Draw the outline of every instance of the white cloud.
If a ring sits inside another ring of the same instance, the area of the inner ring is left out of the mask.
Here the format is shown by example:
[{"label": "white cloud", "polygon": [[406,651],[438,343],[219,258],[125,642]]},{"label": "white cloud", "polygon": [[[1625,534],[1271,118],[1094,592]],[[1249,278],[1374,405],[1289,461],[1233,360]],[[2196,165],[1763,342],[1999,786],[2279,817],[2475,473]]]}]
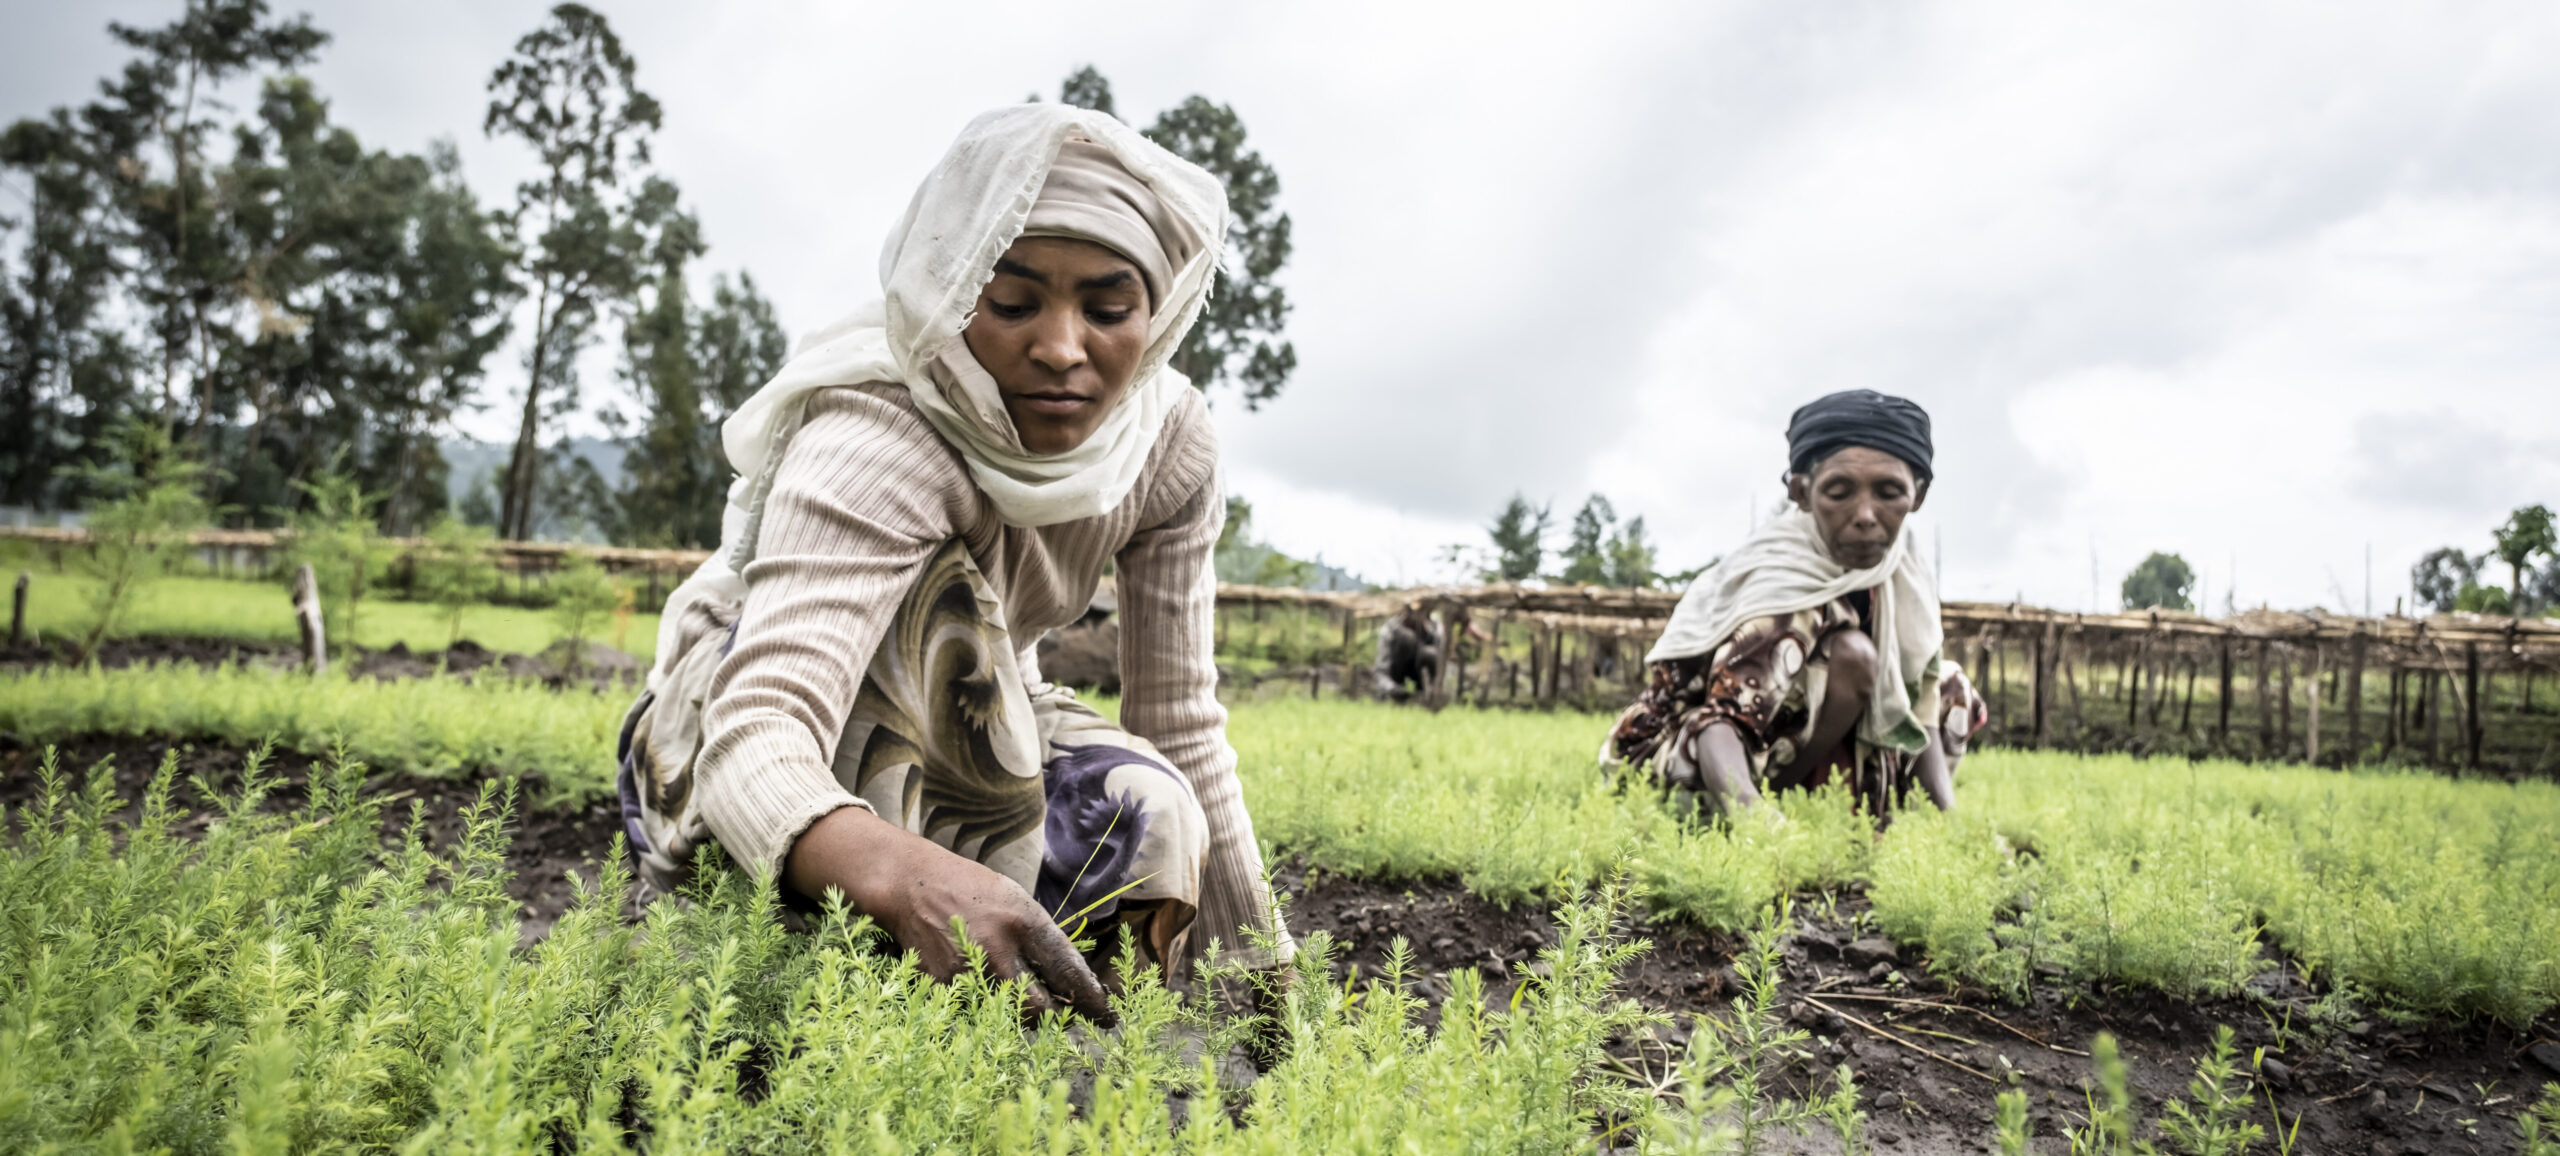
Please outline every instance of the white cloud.
[{"label": "white cloud", "polygon": [[[1646,519],[1676,566],[1725,550],[1776,492],[1787,412],[1822,391],[1863,386],[1910,394],[1937,415],[1941,481],[1932,503],[1952,594],[2086,604],[2095,549],[2102,597],[2143,552],[2176,549],[2251,603],[2359,600],[2367,542],[2386,592],[2423,549],[2456,540],[2476,549],[2509,506],[2560,499],[2560,121],[2560,11],[2530,3],[2308,5],[1762,2],[1704,4],[1248,5],[607,5],[669,113],[657,159],[701,209],[718,267],[751,269],[795,328],[817,325],[871,285],[878,236],[966,117],[1097,63],[1134,120],[1198,91],[1235,106],[1281,174],[1299,249],[1287,273],[1302,368],[1282,399],[1258,415],[1219,403],[1231,483],[1281,545],[1384,579],[1429,577],[1438,547],[1479,528],[1514,490],[1568,511],[1595,488]],[[338,35],[316,78],[368,140],[406,148],[452,134],[485,196],[502,199],[524,158],[476,134],[485,76],[536,13],[486,1],[435,6],[317,5],[318,22]],[[14,0],[0,91],[14,113],[81,98],[119,55],[96,29],[106,19],[165,20],[168,3],[71,8]]]}]

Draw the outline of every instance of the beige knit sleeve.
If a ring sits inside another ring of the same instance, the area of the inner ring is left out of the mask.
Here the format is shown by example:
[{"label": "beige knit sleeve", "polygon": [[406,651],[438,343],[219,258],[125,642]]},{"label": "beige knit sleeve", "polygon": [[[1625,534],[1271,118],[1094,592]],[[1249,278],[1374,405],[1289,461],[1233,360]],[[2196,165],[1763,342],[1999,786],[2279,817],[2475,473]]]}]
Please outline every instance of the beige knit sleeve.
[{"label": "beige knit sleeve", "polygon": [[[1120,719],[1129,732],[1149,740],[1186,775],[1209,823],[1210,844],[1197,921],[1190,935],[1196,947],[1218,939],[1222,951],[1255,966],[1282,962],[1295,950],[1273,906],[1260,852],[1236,773],[1237,757],[1225,737],[1226,712],[1215,696],[1217,673],[1213,658],[1216,579],[1212,560],[1225,515],[1222,489],[1212,469],[1167,520],[1135,534],[1118,555],[1121,671],[1124,694]],[[1279,947],[1277,956],[1258,950],[1248,932],[1271,934]]]},{"label": "beige knit sleeve", "polygon": [[868,388],[826,390],[812,399],[805,423],[790,441],[767,500],[755,559],[743,571],[746,593],[731,650],[712,679],[696,783],[702,820],[734,860],[750,869],[774,869],[800,834],[825,813],[859,802],[832,776],[832,758],[863,677],[901,598],[939,545],[951,536],[972,490],[944,442],[911,410]]}]

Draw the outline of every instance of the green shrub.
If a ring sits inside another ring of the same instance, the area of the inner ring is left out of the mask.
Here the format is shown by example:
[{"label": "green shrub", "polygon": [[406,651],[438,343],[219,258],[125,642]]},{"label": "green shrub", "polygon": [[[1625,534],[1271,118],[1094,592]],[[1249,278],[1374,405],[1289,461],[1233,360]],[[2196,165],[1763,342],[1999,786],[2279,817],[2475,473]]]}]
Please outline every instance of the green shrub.
[{"label": "green shrub", "polygon": [[1489,1001],[1469,971],[1437,1032],[1422,1031],[1398,971],[1359,991],[1330,982],[1324,938],[1312,936],[1278,1005],[1292,1042],[1244,1104],[1219,1080],[1220,1058],[1256,1024],[1171,995],[1141,972],[1114,1002],[1122,1027],[1103,1037],[1052,1019],[1026,1032],[1016,990],[973,974],[938,985],[838,906],[803,935],[782,930],[770,886],[711,870],[684,903],[656,903],[637,929],[620,919],[620,855],[536,948],[520,951],[503,882],[503,792],[487,787],[458,846],[430,851],[414,817],[398,850],[380,850],[360,764],[339,763],[296,814],[262,813],[257,765],[197,843],[171,836],[174,759],[164,762],[139,820],[120,830],[104,775],[76,793],[48,758],[40,796],[0,855],[0,986],[0,1150],[327,1151],[867,1151],[1197,1153],[1474,1151],[1553,1152],[1586,1148],[1606,1124],[1641,1129],[1653,1119],[1647,1098],[1589,1075],[1607,1038],[1644,1018],[1607,995],[1613,969],[1633,950],[1610,940],[1607,898],[1567,909],[1559,943],[1509,1003]]},{"label": "green shrub", "polygon": [[211,740],[245,747],[272,739],[279,747],[318,757],[339,749],[378,768],[434,776],[480,773],[538,776],[553,801],[581,801],[609,793],[614,741],[628,698],[572,688],[558,692],[497,677],[416,679],[397,683],[246,667],[140,666],[120,669],[46,668],[0,677],[0,728],[38,745],[93,734]]},{"label": "green shrub", "polygon": [[134,416],[120,421],[109,441],[112,456],[103,464],[73,469],[81,483],[104,499],[92,506],[85,524],[90,544],[86,562],[96,579],[90,602],[90,622],[79,651],[83,662],[95,655],[101,642],[120,625],[127,612],[149,586],[185,556],[191,533],[212,518],[213,510],[199,493],[206,483],[207,469],[178,452],[164,428]]},{"label": "green shrub", "polygon": [[292,513],[287,567],[311,564],[319,587],[325,637],[341,650],[355,641],[367,585],[381,577],[388,554],[377,531],[372,510],[382,496],[365,492],[357,478],[333,469],[320,474],[310,481],[295,480],[292,486],[303,494],[309,505]]},{"label": "green shrub", "polygon": [[487,527],[475,526],[446,515],[438,519],[427,531],[428,546],[413,556],[415,583],[419,593],[439,608],[448,626],[446,644],[448,648],[462,638],[463,616],[471,607],[485,600],[499,584],[500,574],[488,551],[494,535]]}]

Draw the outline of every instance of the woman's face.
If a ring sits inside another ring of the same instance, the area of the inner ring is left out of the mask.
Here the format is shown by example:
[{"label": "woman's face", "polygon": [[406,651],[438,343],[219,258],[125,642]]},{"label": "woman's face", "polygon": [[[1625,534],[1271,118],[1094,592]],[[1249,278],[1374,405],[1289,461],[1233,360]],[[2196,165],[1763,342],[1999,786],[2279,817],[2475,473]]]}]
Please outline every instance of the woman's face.
[{"label": "woman's face", "polygon": [[1854,445],[1840,449],[1813,466],[1812,473],[1791,476],[1788,496],[1802,509],[1813,515],[1822,539],[1832,558],[1845,569],[1866,569],[1882,562],[1908,516],[1925,501],[1927,483],[1917,482],[1909,464],[1889,453]]},{"label": "woman's face", "polygon": [[994,378],[1025,449],[1037,455],[1061,454],[1079,447],[1095,432],[1126,391],[1147,342],[1150,318],[1148,292],[1136,266],[1112,250],[1088,241],[1055,237],[1019,238],[998,261],[963,335],[974,359]]}]

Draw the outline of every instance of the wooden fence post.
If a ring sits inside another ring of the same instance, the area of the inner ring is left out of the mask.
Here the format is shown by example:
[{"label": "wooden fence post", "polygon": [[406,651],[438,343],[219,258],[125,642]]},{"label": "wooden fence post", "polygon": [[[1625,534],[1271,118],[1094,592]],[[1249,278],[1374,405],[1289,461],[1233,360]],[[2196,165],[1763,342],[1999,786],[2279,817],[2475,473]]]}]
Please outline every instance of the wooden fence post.
[{"label": "wooden fence post", "polygon": [[2219,675],[2218,720],[2216,730],[2216,747],[2227,755],[2234,689],[2232,646],[2230,636],[2226,633],[2219,641]]},{"label": "wooden fence post", "polygon": [[2192,654],[2181,655],[2186,674],[2179,730],[2182,742],[2191,743],[2193,734],[2192,727],[2192,710],[2199,664]]},{"label": "wooden fence post", "polygon": [[2368,640],[2360,625],[2349,642],[2349,668],[2346,676],[2344,706],[2348,713],[2347,745],[2342,765],[2355,766],[2362,758],[2362,726],[2363,704],[2362,685]]},{"label": "wooden fence post", "polygon": [[2278,658],[2280,704],[2279,709],[2280,727],[2277,749],[2279,758],[2288,757],[2293,744],[2294,703],[2295,695],[2294,659],[2289,646]]},{"label": "wooden fence post", "polygon": [[2076,624],[2063,644],[2063,652],[2059,660],[2064,687],[2070,698],[2070,725],[2073,743],[2077,743],[2085,733],[2086,719],[2083,696],[2079,678],[2076,673],[2080,663],[2079,657],[2085,645],[2081,640],[2081,628]]},{"label": "wooden fence post", "polygon": [[2270,670],[2271,644],[2262,638],[2257,647],[2255,701],[2259,730],[2258,757],[2266,758],[2275,745],[2274,718],[2270,696],[2271,683]]},{"label": "wooden fence post", "polygon": [[2475,770],[2481,767],[2483,732],[2480,704],[2481,668],[2478,643],[2466,643],[2465,692],[2465,720],[2468,767]]},{"label": "wooden fence post", "polygon": [[10,643],[12,647],[24,646],[28,642],[27,613],[32,578],[30,574],[22,571],[17,577],[14,588],[12,617],[10,631]]},{"label": "wooden fence post", "polygon": [[2384,673],[2386,710],[2383,722],[2384,731],[2379,744],[2382,753],[2387,754],[2396,748],[2401,704],[2401,681],[2399,669],[2395,661],[2388,664]]},{"label": "wooden fence post", "polygon": [[[1998,701],[1999,690],[1992,663],[1988,632],[1978,638],[1975,651],[1975,675],[1977,690],[1984,695],[1990,707],[1991,722],[1986,724],[1986,731],[1995,730],[1997,722],[2005,712],[2001,710]],[[1992,736],[1987,733],[1980,737],[1987,739]]]},{"label": "wooden fence post", "polygon": [[2139,735],[2143,729],[2142,708],[2144,697],[2144,677],[2148,670],[2152,641],[2147,634],[2138,637],[2129,651],[2126,664],[2128,674],[2126,690],[2127,730],[2129,735]]},{"label": "wooden fence post", "polygon": [[1447,612],[1448,657],[1451,674],[1449,692],[1443,699],[1444,705],[1461,702],[1466,690],[1464,650],[1468,617],[1463,609],[1454,605]]},{"label": "wooden fence post", "polygon": [[292,586],[293,603],[308,668],[314,676],[326,673],[327,662],[326,643],[320,601],[320,594],[313,566],[305,562],[296,571]]},{"label": "wooden fence post", "polygon": [[2050,664],[2053,659],[2056,626],[2048,620],[2033,640],[2031,693],[2032,741],[2034,748],[2043,749],[2049,745],[2048,719],[2051,694]]},{"label": "wooden fence post", "polygon": [[2418,705],[2424,717],[2425,737],[2425,761],[2432,766],[2438,761],[2440,750],[2440,702],[2439,673],[2435,666],[2429,665],[2421,670],[2422,693]]},{"label": "wooden fence post", "polygon": [[2309,670],[2311,691],[2306,728],[2306,763],[2318,765],[2321,733],[2322,699],[2325,654],[2321,645],[2315,640],[2312,644]]}]

